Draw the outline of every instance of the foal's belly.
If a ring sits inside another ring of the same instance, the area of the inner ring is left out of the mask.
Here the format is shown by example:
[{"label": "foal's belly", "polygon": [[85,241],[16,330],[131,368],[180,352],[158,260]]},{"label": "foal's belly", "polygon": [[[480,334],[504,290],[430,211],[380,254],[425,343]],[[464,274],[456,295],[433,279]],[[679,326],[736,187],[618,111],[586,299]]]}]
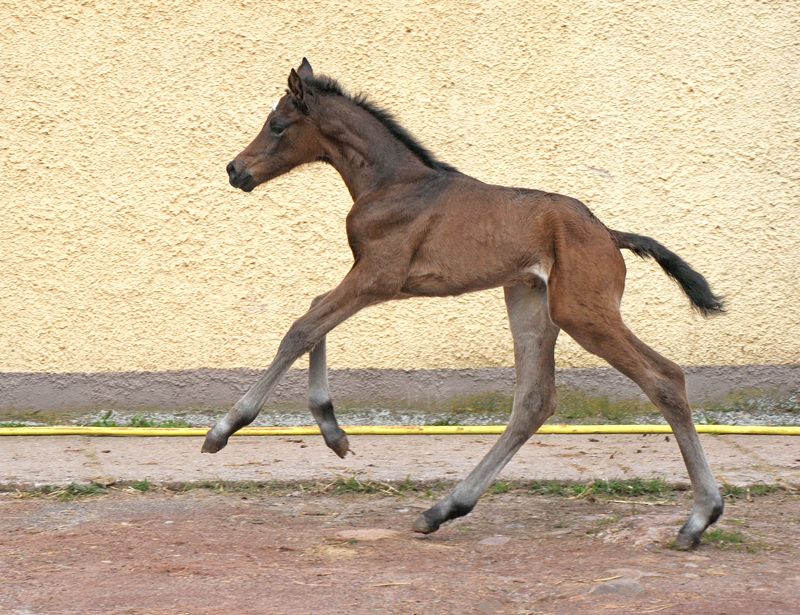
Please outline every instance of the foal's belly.
[{"label": "foal's belly", "polygon": [[401,289],[401,294],[409,296],[452,296],[509,285],[521,283],[527,284],[532,287],[546,282],[547,277],[545,265],[535,265],[521,268],[515,267],[493,268],[475,268],[471,270],[447,271],[412,271],[407,278]]},{"label": "foal's belly", "polygon": [[415,296],[453,296],[471,292],[493,288],[503,285],[503,280],[484,277],[472,280],[453,279],[436,273],[423,274],[410,276],[406,279],[401,291],[404,295]]}]

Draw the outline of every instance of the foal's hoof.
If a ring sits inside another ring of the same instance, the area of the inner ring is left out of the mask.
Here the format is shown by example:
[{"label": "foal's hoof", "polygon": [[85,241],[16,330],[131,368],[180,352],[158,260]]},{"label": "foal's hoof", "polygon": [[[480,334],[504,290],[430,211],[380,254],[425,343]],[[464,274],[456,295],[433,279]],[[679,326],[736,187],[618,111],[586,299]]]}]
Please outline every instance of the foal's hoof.
[{"label": "foal's hoof", "polygon": [[227,445],[227,438],[220,437],[213,434],[213,429],[207,433],[201,451],[203,453],[216,453]]},{"label": "foal's hoof", "polygon": [[694,536],[680,532],[670,546],[675,549],[683,551],[687,551],[692,550],[698,547],[701,541],[701,536]]},{"label": "foal's hoof", "polygon": [[328,447],[336,453],[341,458],[345,458],[348,452],[352,452],[349,447],[349,443],[346,435],[344,431],[340,430],[340,434],[337,435],[325,440]]},{"label": "foal's hoof", "polygon": [[421,515],[413,522],[412,527],[413,531],[424,534],[429,534],[438,530],[440,526],[440,523],[432,520],[427,517],[427,511]]}]

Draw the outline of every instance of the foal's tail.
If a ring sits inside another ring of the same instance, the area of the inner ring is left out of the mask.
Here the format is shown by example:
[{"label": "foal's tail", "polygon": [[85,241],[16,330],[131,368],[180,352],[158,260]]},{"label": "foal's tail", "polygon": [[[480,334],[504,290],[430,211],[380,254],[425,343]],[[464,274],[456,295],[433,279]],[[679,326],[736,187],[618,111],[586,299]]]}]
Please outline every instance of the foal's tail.
[{"label": "foal's tail", "polygon": [[675,280],[681,287],[690,300],[693,307],[707,317],[725,312],[723,298],[714,294],[705,278],[693,269],[679,256],[651,238],[639,235],[611,230],[609,229],[616,244],[620,249],[624,248],[632,251],[638,256],[644,258],[651,257],[661,266],[668,276]]}]

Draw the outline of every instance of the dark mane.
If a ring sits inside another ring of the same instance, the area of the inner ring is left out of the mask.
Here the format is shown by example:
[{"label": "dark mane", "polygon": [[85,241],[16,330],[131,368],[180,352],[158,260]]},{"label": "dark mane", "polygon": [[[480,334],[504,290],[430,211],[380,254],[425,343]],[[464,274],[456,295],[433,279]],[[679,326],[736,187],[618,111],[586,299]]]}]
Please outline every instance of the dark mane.
[{"label": "dark mane", "polygon": [[404,145],[427,166],[433,169],[447,171],[458,172],[456,168],[439,160],[401,125],[391,113],[373,103],[363,93],[353,96],[346,92],[336,80],[324,75],[302,79],[313,87],[317,92],[328,95],[340,96],[352,102],[369,113],[382,124],[396,138]]}]

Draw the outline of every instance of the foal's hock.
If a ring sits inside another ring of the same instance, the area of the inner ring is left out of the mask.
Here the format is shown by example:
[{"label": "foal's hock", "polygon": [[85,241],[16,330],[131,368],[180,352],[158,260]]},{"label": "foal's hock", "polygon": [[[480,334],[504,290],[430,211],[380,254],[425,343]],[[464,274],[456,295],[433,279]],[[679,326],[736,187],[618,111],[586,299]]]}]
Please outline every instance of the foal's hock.
[{"label": "foal's hock", "polygon": [[327,445],[342,458],[348,451],[348,439],[336,422],[328,386],[325,334],[363,308],[386,301],[418,296],[446,296],[503,286],[514,346],[516,381],[513,410],[506,430],[478,466],[442,501],[417,518],[412,527],[420,533],[434,532],[446,520],[467,514],[512,456],[556,409],[554,350],[557,336],[562,329],[584,347],[636,382],[673,427],[694,491],[693,512],[675,541],[682,548],[697,546],[704,530],[722,514],[723,502],[692,421],[682,369],[644,344],[625,326],[619,311],[626,271],[620,248],[654,259],[681,286],[694,307],[706,316],[723,311],[722,299],[714,295],[705,279],[674,253],[649,237],[609,230],[578,200],[552,193],[484,184],[437,160],[388,113],[361,96],[349,96],[333,79],[315,75],[306,59],[289,75],[287,92],[274,107],[257,138],[226,167],[232,186],[248,191],[300,165],[316,161],[330,163],[340,174],[355,201],[345,224],[355,263],[339,285],[313,301],[309,311],[293,324],[282,341],[275,359],[259,380],[208,433],[202,451],[213,453],[223,448],[232,434],[254,420],[285,371],[304,353],[310,352],[309,404]]}]

